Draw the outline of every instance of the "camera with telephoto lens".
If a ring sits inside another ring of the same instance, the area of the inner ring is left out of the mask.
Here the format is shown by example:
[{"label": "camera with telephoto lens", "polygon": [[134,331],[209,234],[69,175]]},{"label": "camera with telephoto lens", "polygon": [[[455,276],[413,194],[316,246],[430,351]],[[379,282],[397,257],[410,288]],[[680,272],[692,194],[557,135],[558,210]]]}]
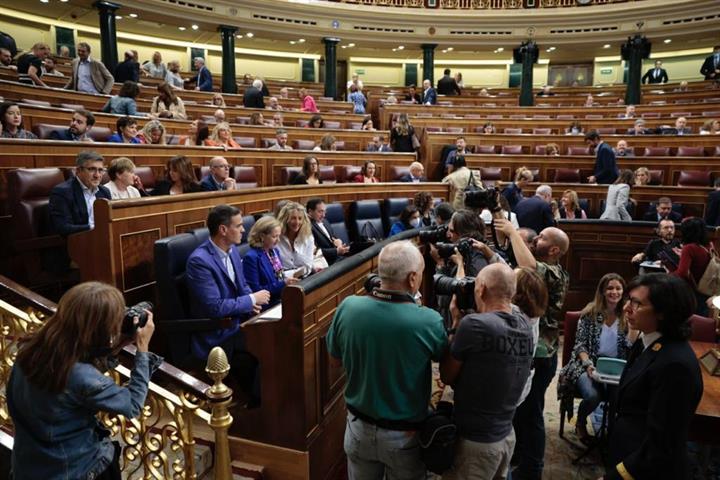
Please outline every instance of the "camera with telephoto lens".
[{"label": "camera with telephoto lens", "polygon": [[465,277],[460,279],[442,274],[434,274],[433,279],[434,291],[436,295],[456,296],[456,303],[459,310],[466,310],[475,309],[475,300],[474,296],[475,278],[471,277]]},{"label": "camera with telephoto lens", "polygon": [[455,252],[455,248],[459,252],[464,259],[469,259],[472,251],[472,244],[469,238],[464,238],[456,243],[452,243],[440,242],[435,244],[439,256],[444,259],[449,259]]},{"label": "camera with telephoto lens", "polygon": [[465,192],[465,199],[464,197],[465,206],[471,209],[482,210],[487,209],[491,212],[495,213],[500,211],[501,207],[498,200],[499,190],[491,186],[485,189],[479,189]]},{"label": "camera with telephoto lens", "polygon": [[432,228],[420,230],[418,236],[420,242],[424,244],[432,243],[433,244],[447,240],[448,225],[439,225]]},{"label": "camera with telephoto lens", "polygon": [[[153,305],[151,302],[145,301],[137,304],[131,307],[126,307],[125,314],[122,323],[121,331],[124,336],[133,337],[138,329],[145,326],[148,320],[148,314],[145,310],[152,311]],[[137,324],[133,323],[136,316],[139,320]]]}]

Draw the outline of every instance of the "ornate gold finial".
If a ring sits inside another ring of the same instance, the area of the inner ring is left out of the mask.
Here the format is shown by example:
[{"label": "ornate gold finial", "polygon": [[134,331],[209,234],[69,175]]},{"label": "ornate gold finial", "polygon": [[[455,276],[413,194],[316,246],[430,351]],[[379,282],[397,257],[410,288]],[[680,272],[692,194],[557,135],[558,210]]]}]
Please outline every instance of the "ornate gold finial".
[{"label": "ornate gold finial", "polygon": [[210,352],[205,370],[209,376],[213,379],[214,385],[209,389],[209,393],[213,396],[222,396],[229,390],[227,386],[223,384],[223,380],[227,375],[230,369],[230,366],[226,354],[222,348],[216,345]]}]

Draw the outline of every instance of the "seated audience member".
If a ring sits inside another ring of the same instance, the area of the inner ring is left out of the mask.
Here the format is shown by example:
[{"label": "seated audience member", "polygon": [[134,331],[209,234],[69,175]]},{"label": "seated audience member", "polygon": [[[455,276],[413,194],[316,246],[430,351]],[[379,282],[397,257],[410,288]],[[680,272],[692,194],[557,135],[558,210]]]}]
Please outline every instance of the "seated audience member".
[{"label": "seated audience member", "polygon": [[524,198],[522,190],[528,183],[533,181],[533,173],[526,167],[522,166],[515,170],[515,180],[504,188],[501,192],[502,195],[507,201],[511,210],[514,211],[517,204],[519,202]]},{"label": "seated audience member", "polygon": [[652,262],[658,262],[665,258],[669,257],[676,265],[679,258],[675,252],[675,248],[680,248],[681,245],[679,240],[675,238],[675,223],[671,220],[666,218],[659,221],[655,230],[657,237],[649,241],[643,252],[638,253],[632,257],[631,263]]},{"label": "seated audience member", "polygon": [[655,133],[655,130],[646,127],[646,122],[643,118],[639,118],[635,120],[633,128],[628,130],[628,135],[642,135],[651,134]]},{"label": "seated audience member", "polygon": [[282,111],[283,109],[282,105],[280,105],[280,104],[277,97],[270,97],[268,105],[267,104],[266,109],[268,109],[276,111]]},{"label": "seated audience member", "polygon": [[317,114],[312,116],[308,122],[307,128],[325,128],[324,120],[321,115]]},{"label": "seated audience member", "polygon": [[649,170],[645,167],[640,167],[635,170],[634,175],[634,186],[642,186],[649,185],[650,179],[650,174]]},{"label": "seated audience member", "polygon": [[58,49],[58,56],[64,57],[66,58],[70,58],[70,50],[68,46],[66,45],[60,45]]},{"label": "seated audience member", "polygon": [[246,108],[255,108],[264,109],[265,105],[262,91],[263,83],[261,80],[257,79],[253,81],[251,86],[246,87],[243,96],[243,106]]},{"label": "seated audience member", "polygon": [[288,135],[287,131],[283,128],[278,128],[276,131],[276,137],[275,142],[268,150],[284,150],[286,151],[293,150],[293,147],[288,144]]},{"label": "seated audience member", "polygon": [[87,134],[95,123],[95,119],[93,114],[86,110],[74,110],[69,128],[64,130],[53,130],[50,134],[49,139],[54,140],[92,142],[93,140]]},{"label": "seated audience member", "polygon": [[[4,401],[14,424],[14,448],[3,468],[10,468],[10,457],[13,478],[37,479],[55,477],[104,479],[121,477],[119,445],[108,435],[100,435],[99,415],[121,415],[130,422],[142,416],[152,374],[163,360],[148,351],[154,328],[152,311],[145,310],[147,321],[133,332],[132,339],[120,334],[125,315],[125,303],[122,293],[112,286],[99,282],[85,282],[70,289],[61,298],[53,315],[19,342],[17,356],[13,353],[12,371],[5,371]],[[137,346],[128,384],[121,386],[106,372],[110,354],[132,342]],[[109,352],[101,356],[92,352]]]},{"label": "seated audience member", "polygon": [[390,229],[389,236],[393,236],[404,231],[414,228],[420,228],[421,223],[420,213],[415,205],[407,205],[400,214],[398,220],[394,222]]},{"label": "seated audience member", "polygon": [[372,137],[372,142],[368,144],[367,149],[368,152],[380,152],[378,153],[387,152],[392,152],[392,149],[389,144],[386,143],[386,137],[383,135],[376,135]]},{"label": "seated audience member", "polygon": [[348,101],[353,104],[353,113],[358,114],[366,114],[366,108],[367,100],[364,94],[360,91],[356,85],[350,85],[350,92],[348,96]]},{"label": "seated audience member", "polygon": [[213,94],[213,95],[210,102],[211,105],[222,109],[227,108],[227,105],[221,93],[217,92]]},{"label": "seated audience member", "polygon": [[137,137],[137,120],[126,116],[119,118],[116,122],[116,133],[110,136],[107,140],[107,142],[118,143],[139,144],[143,142]]},{"label": "seated audience member", "polygon": [[165,78],[165,82],[168,83],[173,90],[184,90],[184,81],[180,75],[180,63],[177,61],[170,61],[167,65],[167,72]]},{"label": "seated audience member", "polygon": [[688,90],[688,82],[684,80],[682,81],[681,81],[678,87],[674,89],[673,88],[673,93],[687,92]]},{"label": "seated audience member", "polygon": [[180,155],[171,158],[167,163],[166,168],[166,178],[158,182],[152,193],[153,196],[164,195],[172,195],[198,192],[202,191],[201,185],[197,182],[191,161],[185,156]]},{"label": "seated audience member", "polygon": [[145,114],[138,112],[135,98],[140,94],[140,88],[137,83],[130,81],[125,81],[117,95],[111,97],[102,109],[101,111],[105,113],[110,113],[119,115],[134,116],[145,116]]},{"label": "seated audience member", "polygon": [[250,118],[250,122],[249,124],[253,126],[272,126],[270,122],[266,122],[264,118],[264,115],[260,112],[255,112],[251,114]]},{"label": "seated audience member", "polygon": [[24,128],[20,108],[16,103],[10,102],[5,102],[0,105],[0,138],[27,139],[35,140],[38,137],[33,133],[25,129]]},{"label": "seated audience member", "polygon": [[625,119],[631,119],[636,118],[636,106],[631,104],[632,105],[627,105],[624,113],[618,115],[618,118]]},{"label": "seated audience member", "polygon": [[628,169],[623,169],[614,184],[610,185],[607,193],[605,210],[599,219],[603,220],[632,221],[632,218],[628,212],[626,206],[629,200],[630,189],[633,182],[633,172]]},{"label": "seated audience member", "polygon": [[17,70],[17,66],[12,64],[13,59],[10,50],[4,48],[0,48],[0,67],[6,68],[12,70]]},{"label": "seated audience member", "polygon": [[544,85],[541,90],[541,91],[538,92],[537,96],[540,97],[554,96],[556,94],[555,93],[551,91],[551,86],[547,85]]},{"label": "seated audience member", "polygon": [[547,143],[545,147],[545,155],[548,156],[559,156],[560,154],[560,148],[558,144],[554,143]]},{"label": "seated audience member", "polygon": [[626,140],[619,140],[616,145],[616,147],[614,150],[616,157],[635,157],[634,153],[628,147]]},{"label": "seated audience member", "polygon": [[141,197],[142,184],[139,179],[134,173],[135,169],[134,163],[128,157],[119,157],[112,160],[107,172],[110,179],[111,180],[104,185],[110,192],[113,200],[118,199],[128,199]]},{"label": "seated audience member", "polygon": [[[451,479],[484,478],[506,478],[515,444],[515,435],[512,423],[513,417],[531,370],[533,346],[532,330],[527,316],[513,308],[512,300],[516,292],[515,272],[505,264],[488,265],[476,275],[475,300],[478,312],[463,316],[459,310],[453,308],[453,325],[450,331],[456,330],[450,346],[450,355],[446,355],[441,363],[441,380],[452,386],[455,393],[453,419],[458,429],[457,451],[452,468],[443,478]],[[503,348],[502,344],[512,337],[518,349]]]},{"label": "seated audience member", "polygon": [[150,114],[162,118],[167,118],[183,120],[187,119],[186,111],[182,99],[177,96],[169,83],[162,81],[157,87],[159,95],[153,98]]},{"label": "seated audience member", "polygon": [[280,89],[280,98],[283,99],[289,99],[289,91],[287,87],[284,87]]},{"label": "seated audience member", "polygon": [[363,131],[375,131],[375,130],[372,118],[370,116],[366,116],[363,120],[361,127],[362,132]]},{"label": "seated audience member", "polygon": [[573,121],[570,125],[566,130],[566,134],[569,135],[580,135],[584,134],[584,130],[580,122],[578,121]]},{"label": "seated audience member", "polygon": [[583,443],[589,444],[591,439],[587,429],[587,418],[609,394],[606,384],[597,382],[593,377],[595,366],[599,357],[623,359],[627,359],[631,347],[637,338],[638,331],[628,327],[623,309],[626,301],[625,282],[621,276],[615,273],[608,273],[600,279],[593,300],[587,304],[581,312],[574,346],[572,350],[571,359],[561,370],[558,383],[558,393],[563,409],[572,413],[574,396],[578,393],[582,398],[578,411],[576,423],[576,431],[579,438]]},{"label": "seated audience member", "polygon": [[496,128],[492,122],[486,122],[483,126],[482,133],[485,134],[496,134]]},{"label": "seated audience member", "polygon": [[421,104],[422,102],[421,96],[417,92],[415,84],[409,86],[406,95],[405,93],[404,99],[406,102],[410,102],[414,104]]},{"label": "seated audience member", "polygon": [[594,105],[594,99],[592,95],[593,94],[588,94],[584,105],[586,107],[593,107]]},{"label": "seated audience member", "polygon": [[705,217],[706,224],[713,227],[720,226],[720,176],[714,180],[713,189],[708,195],[707,207]]},{"label": "seated audience member", "polygon": [[209,163],[210,169],[210,173],[201,180],[200,185],[203,191],[222,191],[229,190],[231,191],[236,189],[236,180],[230,176],[230,171],[231,167],[227,160],[221,156],[216,156],[211,159]]},{"label": "seated audience member", "polygon": [[241,148],[239,144],[232,138],[232,132],[230,126],[227,122],[220,122],[213,127],[212,134],[204,142],[204,146],[209,146],[222,147],[226,150],[230,148]]},{"label": "seated audience member", "polygon": [[317,185],[323,183],[319,175],[319,163],[316,157],[312,155],[307,155],[303,161],[302,172],[295,177],[290,183],[292,185]]},{"label": "seated audience member", "polygon": [[195,90],[201,91],[212,92],[213,90],[213,82],[211,73],[205,64],[205,59],[201,57],[196,57],[193,61],[197,74],[184,82],[189,84],[194,83],[196,84]]},{"label": "seated audience member", "polygon": [[336,139],[332,134],[327,134],[322,137],[320,144],[314,147],[312,151],[336,151],[337,146],[336,145]]},{"label": "seated audience member", "polygon": [[281,235],[277,246],[286,276],[293,276],[300,278],[314,272],[314,253],[315,247],[310,222],[305,209],[301,204],[294,202],[287,202],[278,213],[277,219],[281,226]]},{"label": "seated audience member", "polygon": [[[421,460],[418,431],[426,416],[431,390],[431,361],[439,361],[447,351],[447,338],[442,319],[438,313],[413,301],[419,290],[424,269],[424,259],[416,247],[411,241],[400,241],[387,244],[378,255],[378,271],[381,281],[380,287],[369,295],[353,295],[345,298],[337,309],[327,335],[327,350],[334,365],[344,367],[347,378],[344,398],[348,411],[344,441],[349,478],[382,478],[386,471],[389,478],[421,479],[426,477],[426,468]],[[403,368],[385,368],[390,365],[403,365]],[[383,375],[376,374],[381,368]],[[394,299],[386,300],[392,294]]]},{"label": "seated audience member", "polygon": [[691,217],[683,220],[679,227],[682,239],[682,246],[679,261],[676,268],[672,265],[664,265],[673,275],[683,278],[694,292],[697,302],[696,313],[703,316],[707,316],[708,308],[707,304],[708,296],[699,291],[697,287],[711,259],[711,250],[714,246],[709,242],[706,225],[703,219],[698,217]]},{"label": "seated audience member", "polygon": [[[506,198],[501,195],[498,198],[498,203],[500,207],[500,211],[498,213],[501,217],[509,220],[515,228],[519,228],[519,224],[517,220],[517,215],[513,212],[511,210]],[[491,224],[493,219],[493,212],[486,208],[481,211],[480,216],[481,220],[487,225]]]},{"label": "seated audience member", "polygon": [[588,146],[595,150],[596,158],[593,175],[587,178],[589,183],[608,184],[615,182],[619,173],[615,154],[612,148],[605,142],[601,138],[597,131],[593,130],[585,134],[585,141]]},{"label": "seated audience member", "polygon": [[519,226],[525,228],[530,228],[536,232],[540,232],[546,228],[554,226],[555,222],[550,203],[552,200],[552,188],[548,185],[540,185],[537,188],[534,196],[525,198],[518,202],[515,208]]},{"label": "seated audience member", "polygon": [[379,179],[374,176],[376,170],[376,166],[374,162],[370,161],[365,161],[361,169],[360,173],[353,178],[354,183],[378,183]]},{"label": "seated audience member", "polygon": [[245,279],[244,264],[236,247],[241,241],[244,230],[242,220],[242,213],[238,208],[228,205],[219,205],[210,210],[206,221],[210,237],[193,251],[187,260],[186,269],[186,282],[191,313],[194,318],[227,318],[231,323],[225,328],[206,332],[193,334],[191,342],[191,353],[198,361],[205,361],[210,350],[216,346],[221,346],[226,353],[235,377],[244,391],[259,395],[254,384],[257,362],[247,351],[244,335],[240,324],[261,310],[270,300],[270,294],[266,289],[254,288],[248,285]]},{"label": "seated audience member", "polygon": [[285,127],[284,126],[284,119],[282,113],[278,112],[275,112],[273,116],[273,126],[277,128]]},{"label": "seated audience member", "polygon": [[639,330],[642,335],[632,348],[617,390],[614,408],[615,416],[608,442],[607,470],[603,478],[608,480],[633,479],[676,479],[687,478],[690,471],[687,452],[688,431],[703,392],[702,378],[697,358],[687,341],[690,334],[689,318],[695,307],[691,290],[680,280],[664,274],[649,274],[636,277],[628,286],[629,299],[624,308],[630,328]]},{"label": "seated audience member", "polygon": [[181,135],[178,140],[178,145],[183,146],[199,146],[204,144],[204,140],[209,137],[209,131],[207,125],[201,120],[193,120],[188,127],[188,135]]},{"label": "seated audience member", "polygon": [[213,114],[215,124],[216,123],[220,123],[225,122],[226,116],[224,110],[220,109],[216,109]]},{"label": "seated audience member", "polygon": [[684,117],[678,117],[675,122],[674,128],[663,129],[661,133],[665,134],[686,135],[692,133],[692,129],[687,126],[687,119]]},{"label": "seated audience member", "polygon": [[103,157],[96,152],[88,151],[81,151],[76,158],[76,175],[53,188],[49,197],[49,215],[54,231],[64,237],[74,233],[93,229],[95,224],[94,219],[94,203],[97,198],[111,200],[112,196],[109,190],[100,184],[105,171]]},{"label": "seated audience member", "polygon": [[166,132],[165,128],[159,120],[151,120],[146,123],[143,128],[138,134],[138,137],[143,144],[163,145],[167,145]]},{"label": "seated audience member", "polygon": [[586,212],[580,208],[579,200],[576,191],[572,190],[565,190],[561,198],[561,204],[559,211],[560,218],[569,220],[578,219],[586,219],[587,217]]},{"label": "seated audience member", "polygon": [[167,69],[165,65],[162,61],[162,57],[160,52],[156,51],[153,55],[152,60],[143,64],[141,69],[143,74],[144,75],[152,78],[165,79],[167,73]]},{"label": "seated audience member", "polygon": [[17,70],[20,83],[29,83],[37,86],[48,87],[42,80],[43,70],[43,61],[50,55],[50,49],[48,45],[44,43],[35,43],[32,47],[30,52],[20,55],[17,60]]},{"label": "seated audience member", "polygon": [[253,226],[249,234],[248,242],[251,247],[242,260],[245,278],[251,290],[267,290],[270,294],[270,305],[280,301],[282,291],[285,286],[296,284],[299,280],[292,276],[285,278],[283,272],[283,266],[277,246],[281,235],[282,226],[278,220],[268,215],[260,218]]},{"label": "seated audience member", "polygon": [[325,259],[330,266],[349,252],[349,246],[345,245],[342,240],[336,237],[331,225],[325,218],[326,212],[326,205],[322,199],[317,198],[309,200],[306,204],[306,209],[311,225],[315,246],[321,250]]},{"label": "seated audience member", "polygon": [[434,208],[434,200],[432,194],[429,192],[416,192],[413,198],[413,204],[417,209],[420,215],[420,227],[435,225],[436,223]]},{"label": "seated audience member", "polygon": [[300,88],[298,91],[298,95],[301,100],[301,111],[307,112],[318,113],[319,111],[317,107],[316,103],[313,97],[309,94],[305,88]]},{"label": "seated audience member", "polygon": [[[103,63],[90,57],[91,49],[90,45],[84,42],[77,44],[77,58],[73,59],[72,64],[72,75],[65,89],[76,90],[82,92],[94,94],[110,94],[114,83],[114,79]],[[83,68],[79,68],[82,64]]]},{"label": "seated audience member", "polygon": [[384,104],[387,105],[393,105],[398,104],[398,102],[397,97],[396,97],[392,94],[390,94],[385,100]]},{"label": "seated audience member", "polygon": [[656,203],[654,211],[650,210],[644,214],[643,219],[645,221],[657,222],[662,219],[667,218],[676,223],[680,223],[682,219],[681,214],[672,210],[672,200],[668,197],[660,197]]},{"label": "seated audience member", "polygon": [[453,199],[452,203],[454,210],[460,210],[465,208],[464,200],[465,198],[465,189],[470,185],[474,185],[478,187],[482,186],[481,178],[479,170],[470,170],[467,166],[464,156],[456,156],[454,161],[452,173],[449,174],[442,179],[442,183],[447,183],[451,185],[451,191],[450,195]]},{"label": "seated audience member", "polygon": [[447,173],[452,173],[452,166],[457,155],[464,156],[470,153],[466,148],[467,147],[465,138],[462,136],[457,136],[455,143],[456,149],[450,151],[447,156],[445,163],[445,169]]},{"label": "seated audience member", "polygon": [[435,223],[438,225],[447,225],[450,221],[454,212],[454,210],[451,204],[447,202],[440,202],[435,208]]},{"label": "seated audience member", "polygon": [[428,180],[424,175],[424,167],[422,163],[418,162],[412,162],[409,167],[409,173],[402,176],[400,179],[401,182],[416,183],[425,182]]},{"label": "seated audience member", "polygon": [[118,63],[114,71],[114,80],[118,83],[123,83],[127,81],[139,82],[139,76],[140,66],[135,57],[133,51],[126,51],[124,54],[124,59],[122,62]]},{"label": "seated audience member", "polygon": [[714,119],[710,119],[705,122],[702,126],[699,133],[702,135],[706,135],[710,134],[711,135],[720,134],[720,120]]}]

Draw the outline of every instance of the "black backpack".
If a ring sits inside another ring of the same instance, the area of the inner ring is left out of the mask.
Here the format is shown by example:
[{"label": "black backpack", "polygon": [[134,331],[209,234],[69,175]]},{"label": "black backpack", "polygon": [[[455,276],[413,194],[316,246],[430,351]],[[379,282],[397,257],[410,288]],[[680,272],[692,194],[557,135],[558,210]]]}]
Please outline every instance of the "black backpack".
[{"label": "black backpack", "polygon": [[436,474],[440,475],[448,471],[453,465],[457,435],[457,428],[452,419],[453,404],[445,401],[439,401],[436,410],[429,415],[424,422],[419,435],[420,451],[421,458],[428,470]]}]

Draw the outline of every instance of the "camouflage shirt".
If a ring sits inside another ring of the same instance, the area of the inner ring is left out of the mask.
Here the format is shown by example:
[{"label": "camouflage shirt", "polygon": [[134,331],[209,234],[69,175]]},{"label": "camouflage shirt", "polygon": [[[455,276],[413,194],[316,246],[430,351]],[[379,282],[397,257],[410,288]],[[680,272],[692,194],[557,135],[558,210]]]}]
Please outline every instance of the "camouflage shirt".
[{"label": "camouflage shirt", "polygon": [[558,345],[558,327],[560,323],[565,297],[569,286],[569,273],[558,264],[549,264],[538,261],[536,263],[536,271],[544,280],[548,290],[549,300],[548,307],[544,315],[540,317],[539,325],[540,331],[540,336],[536,352],[534,357],[541,358],[550,357],[557,351]]}]

